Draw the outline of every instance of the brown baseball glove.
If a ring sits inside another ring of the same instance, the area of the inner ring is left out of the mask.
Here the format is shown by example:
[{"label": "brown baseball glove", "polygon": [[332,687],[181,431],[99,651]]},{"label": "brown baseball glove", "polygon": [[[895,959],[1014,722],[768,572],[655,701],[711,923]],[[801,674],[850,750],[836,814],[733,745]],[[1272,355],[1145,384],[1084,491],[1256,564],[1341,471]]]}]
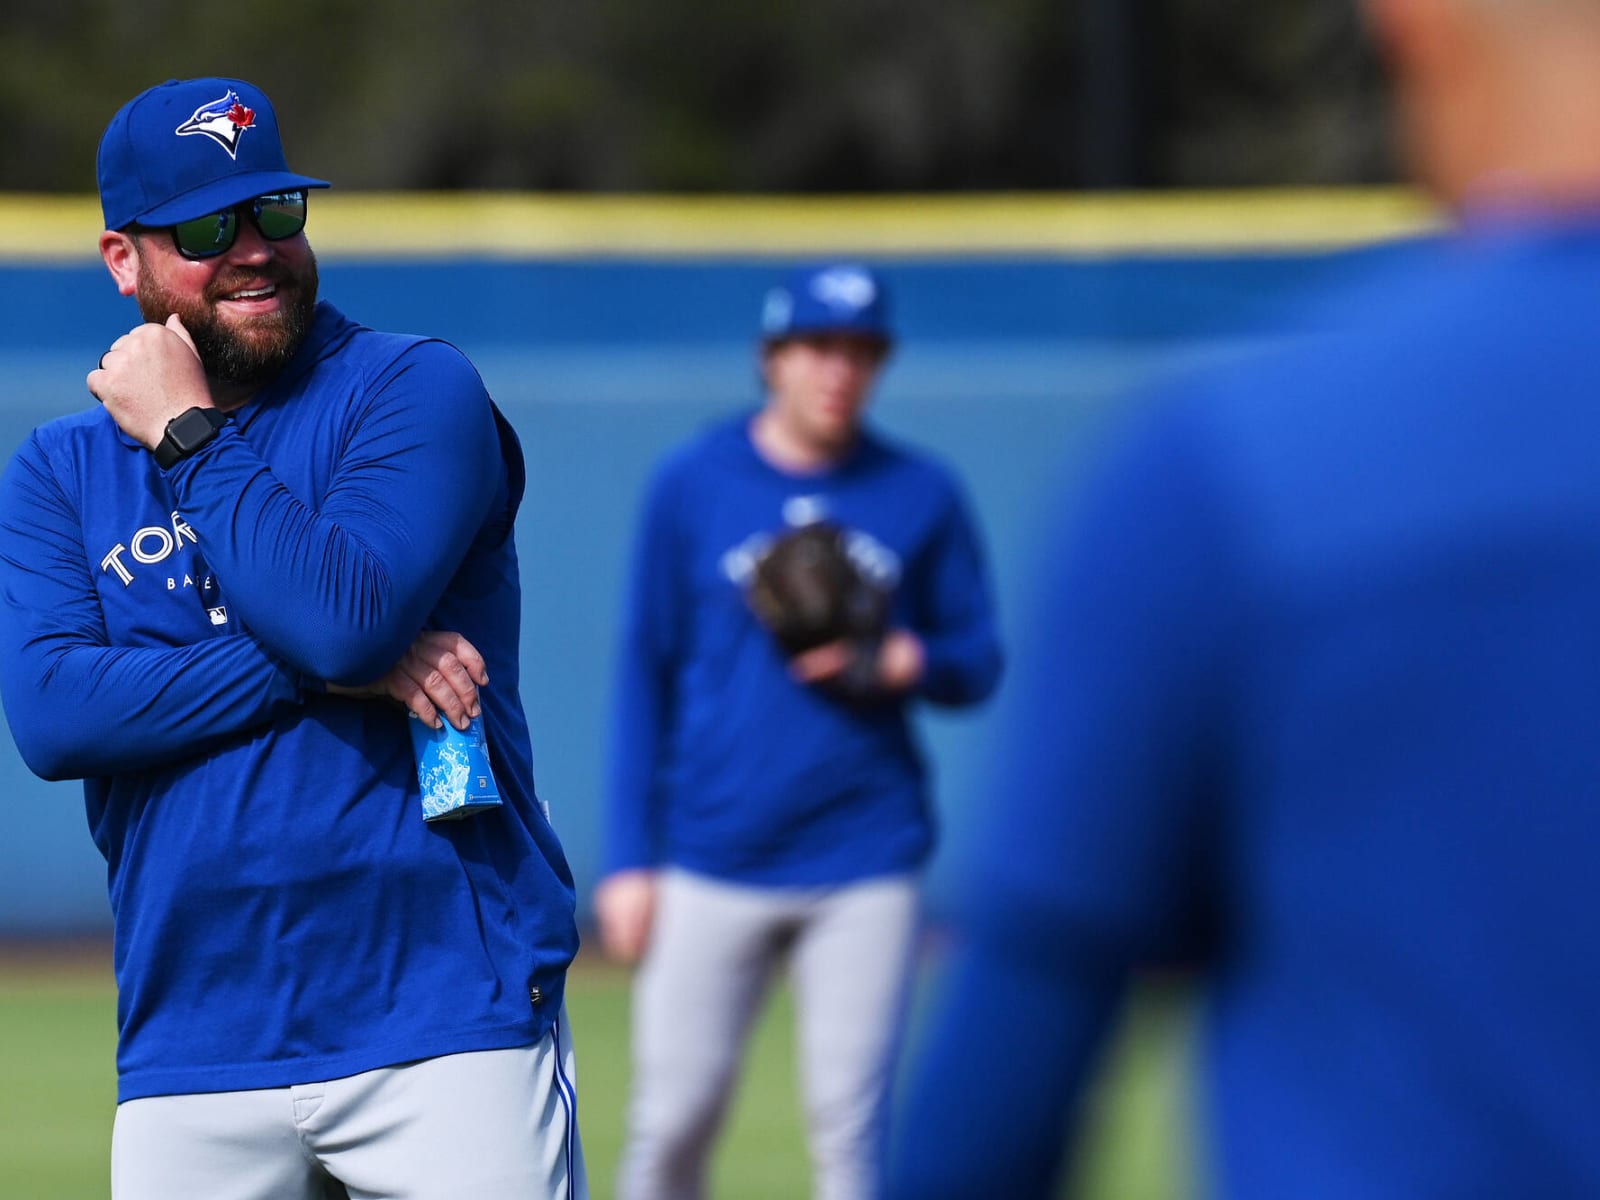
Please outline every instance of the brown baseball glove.
[{"label": "brown baseball glove", "polygon": [[886,627],[889,604],[888,590],[866,574],[850,556],[846,531],[826,521],[794,528],[776,539],[758,559],[746,585],[746,601],[786,654],[791,656],[840,639],[851,643],[856,665],[828,685],[830,689],[861,699],[875,686],[877,652]]}]

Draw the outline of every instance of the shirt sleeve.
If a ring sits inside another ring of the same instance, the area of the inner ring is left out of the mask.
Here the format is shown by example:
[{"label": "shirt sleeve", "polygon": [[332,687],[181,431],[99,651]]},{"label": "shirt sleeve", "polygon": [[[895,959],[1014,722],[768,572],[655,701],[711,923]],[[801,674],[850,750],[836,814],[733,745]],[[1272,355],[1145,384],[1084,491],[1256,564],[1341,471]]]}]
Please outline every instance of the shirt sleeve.
[{"label": "shirt sleeve", "polygon": [[[1223,825],[1217,795],[1225,767],[1229,628],[1240,618],[1240,586],[1218,502],[1186,434],[1167,421],[1145,428],[1118,451],[1063,536],[1045,546],[1049,577],[1029,607],[1029,639],[1003,712],[1006,734],[995,796],[964,863],[947,981],[914,1061],[891,1161],[890,1197],[1048,1196],[1062,1164],[1062,1132],[1097,1060],[1112,1013],[1137,965],[1203,956],[1212,916],[1220,906],[1212,849]],[[951,1095],[982,1096],[981,1104],[951,1104]],[[1004,1029],[994,1030],[993,1013],[1005,1013]]]},{"label": "shirt sleeve", "polygon": [[[167,473],[186,518],[197,531],[234,608],[264,645],[310,677],[351,685],[365,684],[388,672],[421,630],[481,526],[505,473],[490,401],[476,372],[460,353],[445,343],[421,342],[368,379],[362,406],[344,437],[330,484],[317,508],[292,495],[244,435],[228,425],[203,449]],[[317,403],[310,391],[293,402]]]},{"label": "shirt sleeve", "polygon": [[624,612],[613,689],[604,844],[603,874],[657,865],[662,786],[674,709],[674,684],[686,605],[684,572],[686,557],[677,547],[678,531],[673,515],[673,488],[659,475],[648,494],[635,538],[624,597]]},{"label": "shirt sleeve", "polygon": [[160,766],[192,755],[299,706],[301,695],[296,674],[249,636],[231,636],[182,647],[119,647],[110,645],[88,564],[77,513],[55,479],[36,434],[19,450],[0,484],[0,692],[17,749],[30,769],[45,779],[81,778]]},{"label": "shirt sleeve", "polygon": [[922,598],[913,627],[923,644],[926,665],[917,692],[933,702],[952,706],[976,703],[991,695],[1001,675],[1002,657],[987,569],[976,528],[958,491],[952,497],[949,513],[919,570],[923,573]]}]

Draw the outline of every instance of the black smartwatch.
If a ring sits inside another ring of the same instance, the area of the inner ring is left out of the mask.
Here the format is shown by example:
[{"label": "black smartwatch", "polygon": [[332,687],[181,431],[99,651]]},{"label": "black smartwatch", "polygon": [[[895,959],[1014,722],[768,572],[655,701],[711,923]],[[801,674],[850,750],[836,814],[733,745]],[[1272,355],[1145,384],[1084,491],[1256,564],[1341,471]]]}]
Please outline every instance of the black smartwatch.
[{"label": "black smartwatch", "polygon": [[218,409],[195,406],[169,421],[162,439],[153,450],[157,464],[164,470],[169,469],[182,459],[194,453],[211,441],[230,418]]}]

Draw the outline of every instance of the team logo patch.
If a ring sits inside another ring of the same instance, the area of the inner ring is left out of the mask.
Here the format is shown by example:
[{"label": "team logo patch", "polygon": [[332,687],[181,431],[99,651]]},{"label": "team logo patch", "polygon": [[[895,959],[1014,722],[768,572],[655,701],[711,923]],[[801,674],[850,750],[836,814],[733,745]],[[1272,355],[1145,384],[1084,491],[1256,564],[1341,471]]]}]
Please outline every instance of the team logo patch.
[{"label": "team logo patch", "polygon": [[827,518],[828,508],[826,497],[819,495],[795,495],[786,500],[781,508],[785,522],[790,526],[799,527],[819,522]]},{"label": "team logo patch", "polygon": [[851,267],[837,267],[822,272],[812,281],[811,290],[817,300],[832,309],[861,310],[871,305],[876,297],[876,288],[872,279],[865,271]]},{"label": "team logo patch", "polygon": [[178,126],[175,132],[180,136],[200,134],[210,138],[225,149],[235,159],[238,145],[243,133],[254,126],[255,112],[242,103],[236,91],[231,89],[222,97],[199,107],[190,118]]}]

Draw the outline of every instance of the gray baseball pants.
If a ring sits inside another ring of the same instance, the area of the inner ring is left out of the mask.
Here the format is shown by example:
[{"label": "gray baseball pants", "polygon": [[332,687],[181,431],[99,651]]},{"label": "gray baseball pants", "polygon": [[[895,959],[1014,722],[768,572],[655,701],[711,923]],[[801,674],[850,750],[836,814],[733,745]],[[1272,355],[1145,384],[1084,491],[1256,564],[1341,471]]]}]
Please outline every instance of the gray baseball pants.
[{"label": "gray baseball pants", "polygon": [[915,877],[902,875],[825,888],[774,888],[739,886],[673,869],[662,875],[650,943],[636,976],[632,1004],[633,1073],[627,1145],[619,1174],[618,1200],[699,1200],[705,1194],[708,1157],[735,1081],[742,1048],[778,965],[788,959],[796,1001],[800,1071],[816,1200],[865,1200],[873,1195],[897,1034],[906,995],[917,910]]},{"label": "gray baseball pants", "polygon": [[119,1104],[113,1128],[112,1200],[174,1200],[181,1197],[232,1200],[587,1200],[588,1190],[576,1120],[575,1067],[564,1015],[554,1031],[529,1047],[441,1056],[324,1082],[280,1088],[135,1099]]}]

